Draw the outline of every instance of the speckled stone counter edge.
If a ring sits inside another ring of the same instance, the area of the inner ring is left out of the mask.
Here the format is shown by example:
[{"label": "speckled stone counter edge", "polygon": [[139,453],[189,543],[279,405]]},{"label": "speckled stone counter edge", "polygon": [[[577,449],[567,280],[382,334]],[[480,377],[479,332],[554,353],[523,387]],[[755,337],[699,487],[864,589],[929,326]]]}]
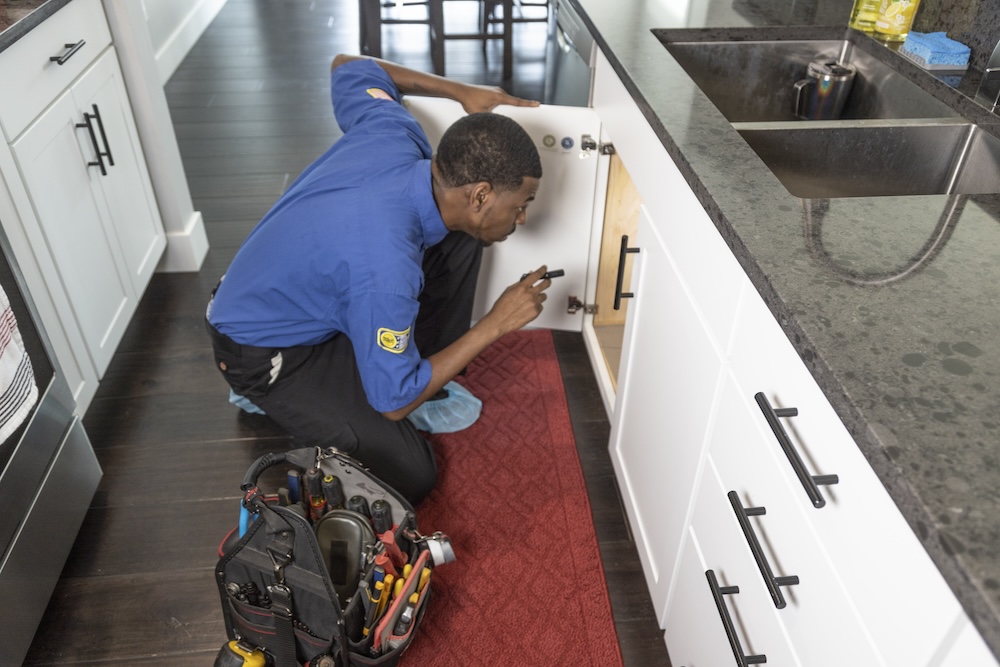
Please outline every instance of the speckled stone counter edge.
[{"label": "speckled stone counter edge", "polygon": [[72,0],[47,0],[23,19],[15,23],[7,29],[0,33],[0,53],[6,49]]}]

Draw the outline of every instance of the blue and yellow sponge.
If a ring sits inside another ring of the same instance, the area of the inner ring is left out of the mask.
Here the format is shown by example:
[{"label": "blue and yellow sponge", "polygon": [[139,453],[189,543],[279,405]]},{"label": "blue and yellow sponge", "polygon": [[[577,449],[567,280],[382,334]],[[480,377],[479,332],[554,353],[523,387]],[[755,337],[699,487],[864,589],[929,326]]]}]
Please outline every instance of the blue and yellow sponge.
[{"label": "blue and yellow sponge", "polygon": [[924,33],[910,32],[898,52],[925,69],[944,70],[967,70],[971,48],[947,37],[945,32]]}]

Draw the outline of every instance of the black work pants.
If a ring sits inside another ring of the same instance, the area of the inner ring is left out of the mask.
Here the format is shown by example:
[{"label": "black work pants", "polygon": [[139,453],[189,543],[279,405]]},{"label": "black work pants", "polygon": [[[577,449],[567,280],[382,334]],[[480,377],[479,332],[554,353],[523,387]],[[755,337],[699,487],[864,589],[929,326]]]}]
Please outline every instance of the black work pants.
[{"label": "black work pants", "polygon": [[[217,365],[234,391],[250,400],[297,439],[296,446],[334,447],[353,457],[416,505],[428,494],[436,482],[437,472],[433,449],[408,420],[391,421],[370,406],[362,386],[351,341],[342,333],[319,345],[282,348],[266,348],[238,344],[209,326]],[[424,258],[425,287],[419,298],[420,306],[412,341],[425,359],[448,346],[469,329],[482,250],[477,240],[461,232],[451,232],[442,242],[428,249]]]}]

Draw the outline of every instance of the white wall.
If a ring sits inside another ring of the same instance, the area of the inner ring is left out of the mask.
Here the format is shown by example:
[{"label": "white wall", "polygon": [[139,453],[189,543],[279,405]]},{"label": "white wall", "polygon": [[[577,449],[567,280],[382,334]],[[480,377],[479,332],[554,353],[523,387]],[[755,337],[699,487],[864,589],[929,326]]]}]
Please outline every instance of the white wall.
[{"label": "white wall", "polygon": [[161,85],[167,81],[195,43],[223,6],[226,0],[140,0],[146,19],[155,56]]}]

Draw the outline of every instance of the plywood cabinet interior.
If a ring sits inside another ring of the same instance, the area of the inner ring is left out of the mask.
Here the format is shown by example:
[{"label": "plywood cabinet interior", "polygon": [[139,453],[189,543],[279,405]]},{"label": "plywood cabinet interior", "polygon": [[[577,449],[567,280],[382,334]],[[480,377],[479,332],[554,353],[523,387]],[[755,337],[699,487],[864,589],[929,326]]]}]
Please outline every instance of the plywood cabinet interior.
[{"label": "plywood cabinet interior", "polygon": [[623,259],[621,251],[623,237],[634,240],[638,229],[642,201],[632,180],[619,155],[613,153],[610,157],[597,278],[595,301],[596,310],[593,314],[592,324],[606,364],[612,385],[617,389],[617,383],[625,321],[628,310],[628,299],[621,299],[618,310],[614,308],[619,271],[623,272],[621,290],[628,292],[632,276],[633,262],[627,257]]}]

